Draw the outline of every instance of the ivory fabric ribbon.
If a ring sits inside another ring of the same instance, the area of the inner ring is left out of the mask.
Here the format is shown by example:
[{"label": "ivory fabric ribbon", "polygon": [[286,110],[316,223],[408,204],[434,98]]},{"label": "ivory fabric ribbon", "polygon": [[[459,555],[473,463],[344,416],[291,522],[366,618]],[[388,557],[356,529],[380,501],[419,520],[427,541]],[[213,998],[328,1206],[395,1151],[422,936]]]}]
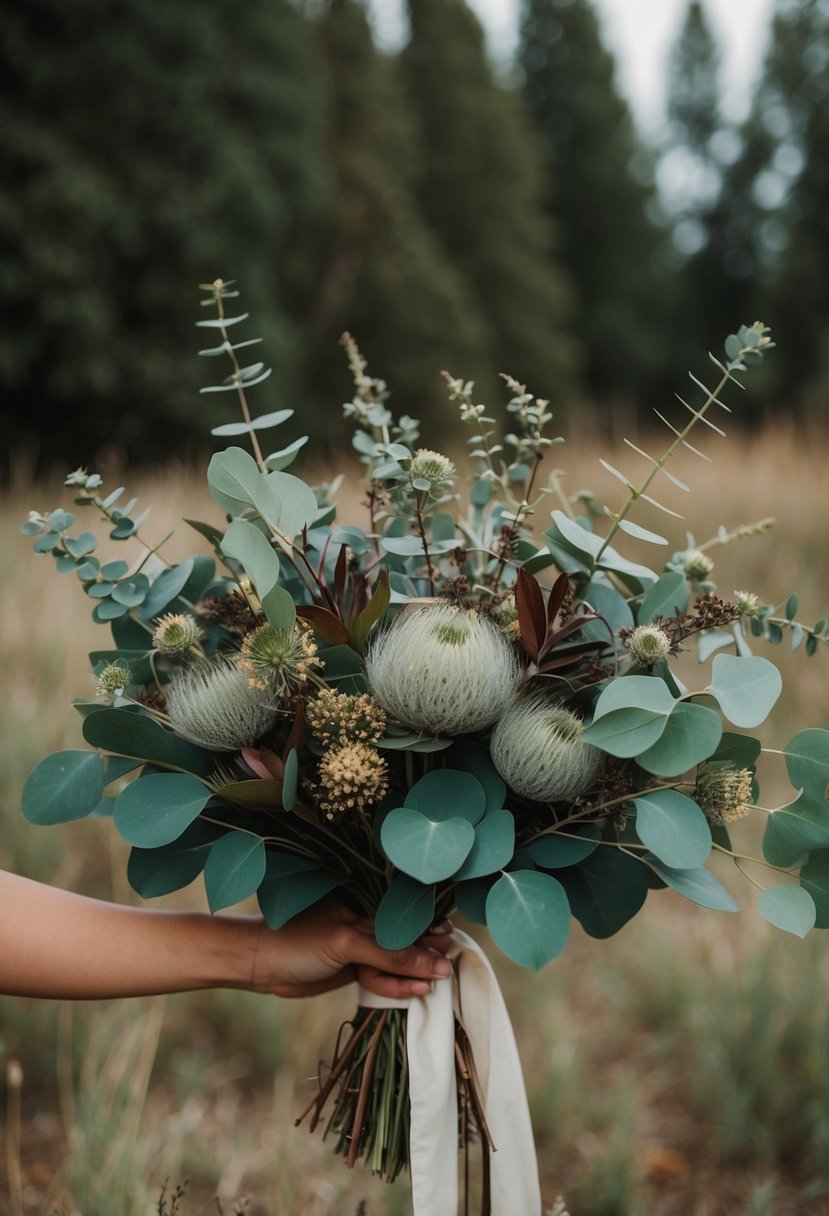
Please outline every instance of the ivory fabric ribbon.
[{"label": "ivory fabric ribbon", "polygon": [[368,1008],[407,1008],[407,1047],[411,1109],[410,1140],[410,1169],[414,1216],[459,1216],[457,1093],[456,1089],[454,1015],[462,1022],[471,1044],[487,1122],[496,1151],[490,1155],[492,1216],[541,1216],[541,1201],[536,1154],[521,1065],[508,1012],[497,980],[485,954],[473,939],[456,928],[448,957],[455,963],[452,981],[436,980],[431,994],[406,1000],[384,999],[359,988],[359,1003]]}]

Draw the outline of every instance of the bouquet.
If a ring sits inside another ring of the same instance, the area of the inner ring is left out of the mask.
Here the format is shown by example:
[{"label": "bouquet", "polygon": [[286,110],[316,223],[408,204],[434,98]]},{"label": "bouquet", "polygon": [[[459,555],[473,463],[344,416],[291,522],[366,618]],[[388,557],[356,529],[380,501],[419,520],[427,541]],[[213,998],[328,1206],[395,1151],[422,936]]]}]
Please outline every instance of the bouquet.
[{"label": "bouquet", "polygon": [[[767,326],[741,326],[712,361],[713,388],[692,376],[695,394],[678,422],[659,415],[672,435],[658,459],[629,444],[647,466],[640,480],[600,462],[621,484],[621,505],[603,506],[587,491],[568,498],[558,472],[542,477],[543,461],[553,445],[551,405],[506,375],[508,432],[501,438],[470,383],[446,375],[448,396],[469,432],[471,482],[462,495],[454,461],[419,444],[417,421],[391,413],[386,383],[372,376],[353,339],[343,338],[355,389],[345,408],[364,473],[361,521],[336,522],[336,482],[314,487],[288,471],[306,438],[266,454],[261,437],[290,418],[290,409],[252,417],[247,396],[270,372],[239,357],[252,342],[230,337],[248,315],[226,315],[233,285],[218,280],[204,288],[210,315],[197,323],[218,339],[202,356],[231,363],[230,375],[201,391],[236,396],[243,417],[211,432],[237,442],[212,456],[206,473],[217,522],[187,521],[209,549],[173,565],[142,535],[147,513],[83,468],[68,476],[76,507],[101,521],[113,542],[137,541],[132,559],[98,555],[99,539],[64,508],[31,514],[21,528],[90,598],[94,620],[111,628],[113,642],[90,656],[97,694],[76,702],[89,750],[62,751],[40,761],[23,790],[23,812],[32,823],[51,824],[106,812],[131,847],[128,881],[145,898],[166,894],[202,876],[214,912],[255,894],[267,923],[275,929],[331,893],[373,919],[379,944],[402,950],[452,910],[486,929],[514,962],[537,971],[564,948],[573,916],[595,938],[612,935],[640,910],[649,892],[667,887],[706,908],[734,911],[737,902],[707,866],[710,857],[750,859],[731,839],[746,821],[765,815],[761,863],[770,881],[756,905],[761,917],[798,936],[829,924],[829,731],[803,728],[776,754],[794,788],[787,806],[762,807],[756,769],[762,746],[750,732],[764,721],[782,689],[777,667],[751,647],[787,638],[809,656],[829,640],[828,622],[801,623],[794,594],[780,610],[744,590],[724,599],[713,584],[711,550],[765,529],[767,521],[686,545],[650,567],[622,554],[628,537],[669,554],[669,541],[634,520],[641,499],[675,516],[657,493],[688,489],[666,466],[695,429],[710,428],[728,390],[772,347]],[[453,1216],[458,1208],[457,1151],[477,1144],[482,1212],[539,1214],[541,1207],[531,1129],[515,1043],[498,986],[479,946],[458,932],[453,983],[399,1007],[361,994],[303,1119],[323,1126],[350,1167],[359,1159],[389,1181],[409,1167],[416,1213]],[[691,689],[681,681],[674,658],[692,646],[698,651],[701,675]]]}]

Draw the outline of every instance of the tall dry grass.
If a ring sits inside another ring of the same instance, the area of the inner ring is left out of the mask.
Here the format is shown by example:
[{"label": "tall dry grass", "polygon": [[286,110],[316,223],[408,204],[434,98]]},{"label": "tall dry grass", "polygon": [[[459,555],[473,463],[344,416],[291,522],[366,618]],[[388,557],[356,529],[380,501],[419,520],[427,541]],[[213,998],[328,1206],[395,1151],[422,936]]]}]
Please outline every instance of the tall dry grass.
[{"label": "tall dry grass", "polygon": [[[565,954],[535,980],[496,960],[511,1003],[530,1091],[547,1203],[563,1191],[573,1216],[774,1216],[829,1212],[829,1027],[827,938],[815,934],[803,944],[777,933],[747,912],[729,917],[691,907],[664,891],[614,940],[594,943],[575,928]],[[195,1216],[215,1210],[214,1195],[228,1214],[247,1195],[249,1216],[351,1216],[365,1199],[367,1216],[400,1216],[410,1209],[405,1185],[389,1189],[360,1173],[348,1174],[319,1140],[291,1126],[339,1022],[351,1012],[348,993],[310,1002],[284,1003],[239,993],[218,992],[138,1002],[63,1005],[7,999],[0,1001],[0,1056],[23,1066],[23,1088],[7,1084],[0,1097],[5,1116],[5,1160],[0,1166],[0,1213],[123,1216],[168,1213],[175,1182],[191,1179],[180,1212]],[[37,758],[55,748],[81,745],[80,721],[69,702],[87,690],[86,652],[102,641],[72,576],[57,577],[49,558],[34,559],[16,527],[29,508],[48,509],[70,498],[56,485],[15,485],[2,502],[0,530],[3,709],[0,779],[0,865],[61,886],[135,902],[124,878],[127,849],[106,821],[90,820],[47,831],[28,826],[18,812],[20,786]],[[685,454],[673,470],[694,488],[691,497],[664,486],[670,505],[691,517],[696,541],[772,514],[779,520],[774,532],[717,552],[723,594],[743,586],[780,603],[797,587],[804,616],[812,622],[829,608],[825,531],[829,510],[825,439],[784,427],[706,445],[716,456],[710,467]],[[800,723],[829,727],[826,653],[809,660],[782,647],[768,653],[784,669],[787,691],[766,732],[778,747]],[[130,488],[155,508],[145,531],[160,536],[184,514],[218,519],[199,476],[174,468],[130,478]],[[585,434],[556,450],[569,494],[589,485],[613,506],[621,489],[596,463],[597,453],[628,469],[637,458],[595,443]],[[685,546],[684,525],[644,511],[636,519],[671,535],[677,549]],[[180,557],[201,542],[182,524],[169,548]],[[202,907],[196,885],[169,902]],[[784,790],[779,772],[769,771],[767,786]],[[724,881],[753,901],[725,869]],[[360,512],[355,492],[344,515]],[[19,1148],[16,1139],[18,1098],[22,1115]]]}]

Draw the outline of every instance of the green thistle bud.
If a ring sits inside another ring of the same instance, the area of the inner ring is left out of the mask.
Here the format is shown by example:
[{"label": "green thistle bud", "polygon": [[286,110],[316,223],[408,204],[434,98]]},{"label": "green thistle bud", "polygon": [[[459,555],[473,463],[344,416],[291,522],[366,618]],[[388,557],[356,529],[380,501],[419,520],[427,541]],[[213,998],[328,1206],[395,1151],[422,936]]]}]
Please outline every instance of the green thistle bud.
[{"label": "green thistle bud", "polygon": [[590,787],[597,777],[602,761],[602,752],[582,740],[583,724],[578,717],[563,707],[552,703],[545,695],[533,695],[517,701],[498,722],[491,737],[490,748],[493,761],[500,775],[516,793],[537,802],[571,801]]},{"label": "green thistle bud", "polygon": [[699,549],[686,551],[683,557],[683,563],[686,576],[689,580],[696,582],[705,581],[712,572],[714,567],[712,559]]},{"label": "green thistle bud", "polygon": [[750,812],[752,804],[752,773],[746,769],[739,769],[731,762],[704,765],[698,776],[695,793],[696,800],[710,822],[716,824],[728,824],[739,820]]},{"label": "green thistle bud", "polygon": [[96,694],[111,704],[119,697],[124,695],[125,689],[131,680],[131,672],[127,666],[119,662],[113,663],[103,663],[98,665],[92,679],[96,686]]},{"label": "green thistle bud", "polygon": [[[451,460],[436,451],[425,449],[418,449],[407,468],[407,472],[411,483],[417,489],[427,489],[434,492],[453,479],[456,472],[455,467]],[[429,484],[418,486],[417,482]]]},{"label": "green thistle bud", "polygon": [[435,605],[401,616],[391,628],[378,636],[370,645],[366,658],[366,670],[371,694],[390,716],[415,730],[450,736],[471,733],[492,724],[507,711],[521,683],[521,665],[508,641],[489,618],[448,605]]},{"label": "green thistle bud", "polygon": [[627,637],[626,642],[631,657],[636,665],[642,667],[651,667],[658,662],[665,661],[670,655],[670,640],[662,628],[658,625],[650,624],[637,626]]},{"label": "green thistle bud", "polygon": [[734,603],[741,617],[753,617],[757,612],[759,605],[759,601],[758,596],[754,593],[741,590],[734,591]]},{"label": "green thistle bud", "polygon": [[307,681],[312,665],[322,665],[317,656],[317,647],[308,628],[297,624],[289,629],[281,629],[265,623],[244,638],[238,663],[240,669],[245,673],[252,688],[271,691],[273,695],[281,699],[287,698]]},{"label": "green thistle bud", "polygon": [[180,734],[201,746],[216,751],[235,751],[254,744],[274,725],[278,711],[271,698],[251,688],[247,675],[232,662],[225,659],[186,668],[173,677],[167,695],[167,711],[173,726]]},{"label": "green thistle bud", "polygon": [[194,617],[187,614],[175,614],[169,613],[158,620],[152,639],[154,649],[168,657],[184,657],[195,647],[202,635],[202,631]]}]

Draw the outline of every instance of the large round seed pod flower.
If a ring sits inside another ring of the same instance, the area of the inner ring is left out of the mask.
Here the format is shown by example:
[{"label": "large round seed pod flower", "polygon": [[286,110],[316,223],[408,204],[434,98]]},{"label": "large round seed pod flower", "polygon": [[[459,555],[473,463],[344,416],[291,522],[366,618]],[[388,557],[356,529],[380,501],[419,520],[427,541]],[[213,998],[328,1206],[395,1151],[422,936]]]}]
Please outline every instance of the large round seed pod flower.
[{"label": "large round seed pod flower", "polygon": [[192,666],[175,675],[168,688],[166,709],[172,725],[182,735],[197,744],[214,751],[235,751],[253,744],[273,726],[278,712],[271,696],[251,687],[246,673],[229,660],[218,660]]},{"label": "large round seed pod flower", "polygon": [[593,785],[602,762],[602,752],[582,739],[583,724],[577,716],[543,695],[532,695],[515,702],[494,728],[490,743],[491,755],[496,768],[509,787],[522,796],[537,802],[553,802],[573,799]]},{"label": "large round seed pod flower", "polygon": [[366,657],[366,669],[371,695],[390,716],[415,730],[438,735],[454,736],[471,733],[490,725],[505,713],[518,691],[523,669],[511,646],[491,620],[447,604],[437,604],[405,615],[372,643]]}]

